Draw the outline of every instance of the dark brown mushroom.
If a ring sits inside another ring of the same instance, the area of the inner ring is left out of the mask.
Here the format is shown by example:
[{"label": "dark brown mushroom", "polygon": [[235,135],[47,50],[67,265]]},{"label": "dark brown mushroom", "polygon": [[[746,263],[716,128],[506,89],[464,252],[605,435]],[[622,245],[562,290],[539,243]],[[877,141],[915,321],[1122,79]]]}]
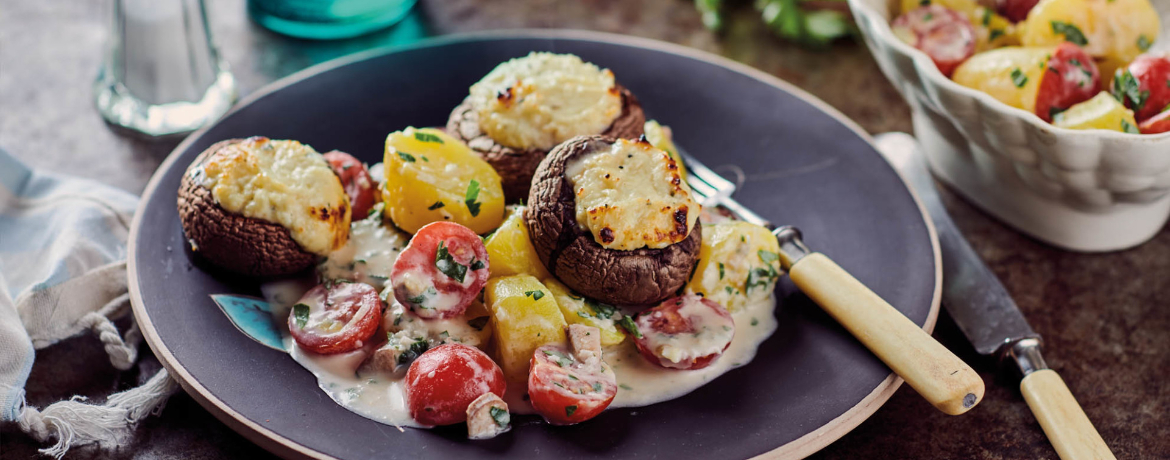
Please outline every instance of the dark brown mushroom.
[{"label": "dark brown mushroom", "polygon": [[701,244],[701,225],[696,221],[688,236],[680,242],[658,249],[615,250],[600,246],[589,231],[581,228],[577,221],[575,196],[570,179],[565,176],[566,166],[581,156],[610,149],[614,138],[596,135],[576,137],[554,148],[536,170],[524,216],[534,248],[543,263],[560,281],[585,296],[616,305],[652,305],[674,295],[686,284],[697,261]]},{"label": "dark brown mushroom", "polygon": [[[481,130],[478,120],[478,113],[467,99],[453,110],[446,127],[448,133],[464,142],[494,168],[501,177],[507,203],[512,203],[527,198],[534,173],[549,151],[541,149],[519,150],[499,144]],[[615,138],[636,139],[644,134],[645,115],[637,98],[625,88],[619,84],[615,86],[622,98],[622,112],[605,131],[599,134]]]},{"label": "dark brown mushroom", "polygon": [[296,273],[309,268],[317,261],[318,256],[306,251],[293,239],[289,230],[278,224],[229,212],[217,203],[208,188],[204,187],[196,176],[199,166],[226,146],[243,141],[245,139],[231,139],[214,144],[199,155],[182,177],[178,193],[177,207],[184,232],[192,251],[219,267],[237,273],[250,276],[275,276]]}]

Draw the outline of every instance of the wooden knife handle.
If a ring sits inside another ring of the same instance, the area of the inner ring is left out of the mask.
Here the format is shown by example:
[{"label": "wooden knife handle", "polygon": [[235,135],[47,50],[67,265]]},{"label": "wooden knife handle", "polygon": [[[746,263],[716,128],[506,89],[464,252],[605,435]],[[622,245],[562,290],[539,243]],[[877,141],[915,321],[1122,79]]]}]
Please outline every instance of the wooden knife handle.
[{"label": "wooden knife handle", "polygon": [[790,277],[794,283],[920,394],[942,412],[953,415],[962,414],[976,405],[984,395],[984,383],[977,373],[913,322],[823,254],[811,253],[798,259],[788,268]]},{"label": "wooden knife handle", "polygon": [[1063,380],[1053,369],[1043,369],[1031,372],[1022,379],[1020,388],[1025,400],[1061,459],[1066,460],[1115,460],[1115,457],[1073,396]]}]

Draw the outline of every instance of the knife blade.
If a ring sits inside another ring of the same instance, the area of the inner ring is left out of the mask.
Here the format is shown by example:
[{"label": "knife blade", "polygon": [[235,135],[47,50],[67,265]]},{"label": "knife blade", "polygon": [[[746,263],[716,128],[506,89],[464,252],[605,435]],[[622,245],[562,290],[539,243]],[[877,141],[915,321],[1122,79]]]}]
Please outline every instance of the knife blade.
[{"label": "knife blade", "polygon": [[949,216],[935,187],[923,155],[918,150],[917,140],[905,133],[884,133],[874,137],[878,150],[902,175],[927,209],[938,234],[944,274],[942,300],[945,308],[978,353],[998,358],[1005,364],[1010,362],[1021,375],[1020,391],[1044,432],[1062,460],[1115,459],[1113,455],[1060,376],[1048,367],[1042,356],[1040,335],[1033,331],[1008,292],[965,239]]}]

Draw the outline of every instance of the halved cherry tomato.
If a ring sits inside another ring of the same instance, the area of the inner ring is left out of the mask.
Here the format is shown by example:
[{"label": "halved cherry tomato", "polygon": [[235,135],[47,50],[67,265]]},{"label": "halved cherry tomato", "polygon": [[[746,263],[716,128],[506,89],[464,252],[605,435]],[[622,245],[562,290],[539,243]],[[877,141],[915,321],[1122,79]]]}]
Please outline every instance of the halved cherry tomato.
[{"label": "halved cherry tomato", "polygon": [[964,15],[940,5],[930,4],[905,13],[894,20],[891,25],[896,35],[930,56],[940,71],[949,77],[960,64],[974,54],[977,40],[975,28]]},{"label": "halved cherry tomato", "polygon": [[1151,54],[1147,53],[1139,56],[1125,68],[1119,69],[1113,80],[1110,91],[1129,108],[1133,110],[1137,120],[1141,122],[1162,113],[1170,104],[1170,57],[1165,55]]},{"label": "halved cherry tomato", "polygon": [[449,425],[466,421],[468,405],[484,394],[490,392],[503,397],[506,387],[502,369],[487,355],[476,348],[461,344],[445,344],[428,350],[414,361],[407,372],[405,383],[408,409],[415,421],[428,426]]},{"label": "halved cherry tomato", "polygon": [[344,189],[349,198],[353,216],[355,220],[364,218],[368,215],[369,211],[380,198],[377,185],[364,164],[348,153],[335,150],[323,155],[341,181]]},{"label": "halved cherry tomato", "polygon": [[1140,123],[1139,129],[1142,134],[1155,134],[1159,133],[1170,132],[1170,110],[1167,110]]},{"label": "halved cherry tomato", "polygon": [[1099,91],[1100,78],[1096,64],[1090,55],[1073,43],[1064,42],[1057,46],[1046,64],[1046,68],[1040,80],[1035,107],[1035,113],[1047,122],[1051,122],[1054,115],[1076,104],[1093,98]]},{"label": "halved cherry tomato", "polygon": [[532,358],[528,384],[528,394],[533,407],[548,423],[556,425],[568,425],[582,422],[598,415],[608,407],[616,395],[618,388],[615,374],[603,361],[590,365],[578,361],[567,347],[549,343],[536,349]]},{"label": "halved cherry tomato", "polygon": [[480,237],[467,227],[451,222],[435,222],[424,226],[417,232],[397,259],[391,272],[391,280],[396,300],[424,319],[447,318],[460,315],[477,296],[486,284],[489,276],[489,265],[488,254]]},{"label": "halved cherry tomato", "polygon": [[734,322],[729,312],[718,303],[694,294],[686,295],[666,300],[658,306],[639,313],[634,322],[641,335],[634,340],[637,348],[647,360],[666,368],[679,369],[700,369],[709,365],[727,349],[734,337]]},{"label": "halved cherry tomato", "polygon": [[1016,23],[1020,22],[1025,20],[1028,14],[1040,0],[996,0],[996,9],[999,14]]},{"label": "halved cherry tomato", "polygon": [[335,284],[319,285],[308,291],[294,306],[288,318],[288,325],[291,335],[301,348],[318,354],[330,354],[348,352],[361,348],[377,330],[382,316],[382,303],[375,288],[363,283],[339,282]]}]

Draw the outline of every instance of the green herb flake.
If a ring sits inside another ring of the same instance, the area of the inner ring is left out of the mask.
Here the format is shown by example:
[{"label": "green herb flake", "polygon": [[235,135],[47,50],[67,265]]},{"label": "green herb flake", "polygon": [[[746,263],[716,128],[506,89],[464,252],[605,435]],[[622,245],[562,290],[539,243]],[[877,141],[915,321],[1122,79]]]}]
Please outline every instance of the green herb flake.
[{"label": "green herb flake", "polygon": [[508,426],[510,422],[510,413],[506,410],[500,407],[492,406],[489,410],[490,415],[497,425],[497,426],[502,428]]},{"label": "green herb flake", "polygon": [[636,324],[630,316],[623,316],[620,320],[615,323],[620,326],[624,329],[630,334],[639,339],[643,338],[643,335]]},{"label": "green herb flake", "polygon": [[725,267],[723,263],[718,263],[719,276],[719,280],[723,279],[725,275]]},{"label": "green herb flake", "polygon": [[1053,20],[1049,23],[1054,34],[1064,35],[1066,41],[1067,41],[1082,47],[1087,45],[1088,41],[1081,30],[1074,24],[1067,22]]},{"label": "green herb flake", "polygon": [[933,13],[929,13],[929,11],[927,14],[923,16],[923,20],[925,21],[929,21],[933,19]]},{"label": "green herb flake", "polygon": [[988,42],[994,42],[998,38],[1005,35],[1004,30],[996,28],[998,29],[992,29],[989,31],[989,35]]},{"label": "green herb flake", "polygon": [[293,312],[296,324],[299,329],[304,329],[309,317],[310,308],[307,304],[299,303],[293,306]]},{"label": "green herb flake", "polygon": [[566,417],[571,417],[576,410],[577,410],[577,406],[575,405],[569,405],[571,406],[566,406],[565,409]]},{"label": "green herb flake", "polygon": [[486,268],[486,266],[483,261],[474,258],[470,266],[470,270],[474,271],[476,270],[480,270]]},{"label": "green herb flake", "polygon": [[490,318],[489,316],[480,316],[467,321],[468,325],[478,331],[482,331],[488,322]]},{"label": "green herb flake", "polygon": [[983,8],[982,19],[981,17],[981,22],[984,27],[989,26],[992,16],[992,11],[988,8]]},{"label": "green herb flake", "polygon": [[435,261],[435,265],[438,270],[444,274],[460,283],[464,282],[465,277],[468,267],[459,263],[454,260],[446,246],[444,241],[440,241],[436,254]]},{"label": "green herb flake", "polygon": [[592,385],[593,390],[596,392],[601,392],[603,388],[602,384],[598,382],[594,382]]},{"label": "green herb flake", "polygon": [[730,295],[734,295],[737,291],[736,289],[730,286],[725,286],[724,290]]},{"label": "green herb flake", "polygon": [[1136,111],[1140,111],[1144,106],[1147,101],[1150,94],[1149,90],[1140,90],[1140,83],[1128,69],[1113,79],[1111,87],[1111,94],[1119,101]]},{"label": "green herb flake", "polygon": [[579,378],[572,374],[568,374],[568,376],[571,380],[578,381],[579,381]]},{"label": "green herb flake", "polygon": [[542,290],[534,290],[532,291],[527,291],[524,293],[526,297],[532,297],[534,301],[540,300],[545,294]]},{"label": "green herb flake", "polygon": [[1014,68],[1011,73],[1011,79],[1013,84],[1018,88],[1024,87],[1028,80],[1028,77],[1018,68]]},{"label": "green herb flake", "polygon": [[1049,117],[1055,121],[1058,117],[1063,118],[1062,116],[1063,112],[1067,110],[1066,108],[1054,107],[1049,107]]},{"label": "green herb flake", "polygon": [[1151,47],[1152,43],[1149,38],[1144,35],[1139,35],[1137,42],[1137,45],[1141,52],[1145,52]]},{"label": "green herb flake", "polygon": [[416,161],[415,157],[411,154],[399,151],[397,154],[403,161],[410,163],[412,163]]},{"label": "green herb flake", "polygon": [[579,310],[575,312],[579,317],[586,318],[591,318],[591,316],[589,314],[582,310]]},{"label": "green herb flake", "polygon": [[1126,133],[1136,134],[1140,134],[1139,129],[1135,126],[1127,121],[1123,119],[1121,122],[1122,131]]},{"label": "green herb flake", "polygon": [[465,203],[467,206],[469,211],[473,217],[478,216],[481,204],[477,201],[480,190],[480,183],[473,179],[469,183],[465,197]]},{"label": "green herb flake", "polygon": [[424,142],[444,144],[443,140],[438,136],[434,134],[415,131],[414,138],[419,141]]},{"label": "green herb flake", "polygon": [[410,345],[406,351],[399,355],[398,364],[405,364],[411,362],[430,348],[429,344],[425,339],[419,338]]},{"label": "green herb flake", "polygon": [[920,0],[919,3],[920,6],[927,6],[931,4],[931,0]]},{"label": "green herb flake", "polygon": [[634,389],[628,385],[623,383],[619,385],[619,388],[626,390],[631,391]]},{"label": "green herb flake", "polygon": [[753,317],[750,322],[750,325],[753,326],[757,326],[759,323],[758,319],[754,317]]},{"label": "green herb flake", "polygon": [[434,210],[439,209],[445,206],[445,204],[441,201],[436,201],[435,203],[428,207],[428,210]]},{"label": "green herb flake", "polygon": [[616,307],[587,298],[584,299],[586,305],[593,310],[598,318],[605,319],[611,318],[617,311]]},{"label": "green herb flake", "polygon": [[555,350],[543,350],[542,353],[544,354],[557,364],[560,367],[568,367],[573,363],[572,359],[563,353]]},{"label": "green herb flake", "polygon": [[757,254],[760,260],[767,264],[770,264],[779,260],[779,256],[775,253],[770,251],[762,250],[758,250]]}]

